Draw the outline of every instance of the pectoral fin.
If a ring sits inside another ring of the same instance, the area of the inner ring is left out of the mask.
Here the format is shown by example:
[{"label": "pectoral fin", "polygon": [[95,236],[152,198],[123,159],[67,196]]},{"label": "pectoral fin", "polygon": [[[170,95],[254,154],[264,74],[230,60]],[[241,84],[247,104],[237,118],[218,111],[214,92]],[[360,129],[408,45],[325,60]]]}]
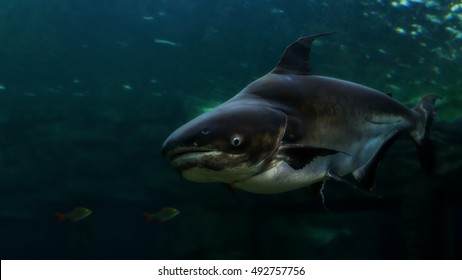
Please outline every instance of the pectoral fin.
[{"label": "pectoral fin", "polygon": [[327,213],[330,213],[329,209],[326,207],[325,202],[325,198],[324,193],[323,193],[326,181],[327,180],[323,180],[323,181],[315,183],[312,185],[307,187],[306,190],[309,195],[317,200]]},{"label": "pectoral fin", "polygon": [[344,153],[329,149],[309,146],[301,144],[288,144],[282,146],[279,151],[279,152],[283,157],[286,162],[295,170],[301,169],[307,164],[314,160],[316,157],[320,157],[327,156],[339,153]]}]

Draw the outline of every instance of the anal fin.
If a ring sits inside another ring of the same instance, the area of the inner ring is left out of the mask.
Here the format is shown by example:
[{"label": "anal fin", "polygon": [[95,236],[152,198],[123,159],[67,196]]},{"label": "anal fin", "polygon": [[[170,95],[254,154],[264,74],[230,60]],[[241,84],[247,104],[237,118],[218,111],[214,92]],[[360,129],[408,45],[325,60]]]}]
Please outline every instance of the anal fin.
[{"label": "anal fin", "polygon": [[369,196],[372,196],[377,198],[381,198],[382,197],[378,195],[364,190],[360,188],[355,184],[343,178],[335,172],[333,170],[329,170],[326,174],[326,178],[330,178],[336,181],[341,182],[348,185],[354,189],[360,192]]},{"label": "anal fin", "polygon": [[358,169],[353,172],[353,176],[358,182],[361,189],[369,190],[374,190],[376,186],[376,173],[378,166],[384,155],[388,150],[394,142],[395,142],[399,135],[397,132],[396,134],[389,138],[380,148],[370,161],[364,166]]}]

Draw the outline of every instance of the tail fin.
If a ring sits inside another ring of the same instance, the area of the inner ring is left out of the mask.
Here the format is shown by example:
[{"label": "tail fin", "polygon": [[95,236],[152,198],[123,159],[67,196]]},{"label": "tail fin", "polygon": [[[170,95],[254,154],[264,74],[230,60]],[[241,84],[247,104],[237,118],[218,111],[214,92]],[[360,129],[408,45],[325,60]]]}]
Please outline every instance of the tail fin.
[{"label": "tail fin", "polygon": [[413,109],[416,112],[419,119],[416,129],[410,133],[415,142],[417,149],[420,162],[424,170],[427,175],[432,175],[434,170],[435,164],[435,157],[434,144],[430,134],[433,121],[436,114],[435,104],[436,100],[440,98],[440,96],[432,94],[430,94],[423,97],[420,101]]}]

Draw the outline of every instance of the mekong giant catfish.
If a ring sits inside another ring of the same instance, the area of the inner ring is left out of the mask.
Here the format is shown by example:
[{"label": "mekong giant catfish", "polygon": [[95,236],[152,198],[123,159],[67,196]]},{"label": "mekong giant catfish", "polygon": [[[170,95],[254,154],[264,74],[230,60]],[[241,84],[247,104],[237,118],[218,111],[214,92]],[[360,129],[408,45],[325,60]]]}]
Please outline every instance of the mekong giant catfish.
[{"label": "mekong giant catfish", "polygon": [[[315,184],[320,185],[328,179],[333,179],[371,190],[375,183],[375,173],[382,156],[399,134],[408,133],[416,144],[420,162],[428,175],[432,172],[435,160],[430,131],[435,112],[434,104],[439,97],[433,94],[424,96],[414,108],[408,108],[385,93],[355,83],[328,77],[310,75],[309,54],[312,42],[319,37],[329,33],[300,38],[287,47],[276,67],[269,73],[251,83],[231,99],[185,124],[172,133],[163,144],[162,152],[174,169],[187,179],[197,182],[221,182],[237,188],[256,193],[276,193],[288,191]],[[343,177],[350,173],[358,181],[352,184]]]}]

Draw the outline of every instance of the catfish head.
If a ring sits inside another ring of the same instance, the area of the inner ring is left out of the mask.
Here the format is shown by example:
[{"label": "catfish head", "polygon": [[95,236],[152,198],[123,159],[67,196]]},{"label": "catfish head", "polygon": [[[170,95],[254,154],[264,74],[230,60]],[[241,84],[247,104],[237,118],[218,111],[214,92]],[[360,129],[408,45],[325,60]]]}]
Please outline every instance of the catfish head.
[{"label": "catfish head", "polygon": [[280,145],[285,132],[287,121],[286,115],[282,112],[260,104],[232,102],[225,103],[211,111],[201,115],[180,127],[167,138],[162,147],[162,153],[172,166],[176,170],[186,179],[197,182],[220,182],[231,184],[244,180],[261,172],[270,164]]}]

